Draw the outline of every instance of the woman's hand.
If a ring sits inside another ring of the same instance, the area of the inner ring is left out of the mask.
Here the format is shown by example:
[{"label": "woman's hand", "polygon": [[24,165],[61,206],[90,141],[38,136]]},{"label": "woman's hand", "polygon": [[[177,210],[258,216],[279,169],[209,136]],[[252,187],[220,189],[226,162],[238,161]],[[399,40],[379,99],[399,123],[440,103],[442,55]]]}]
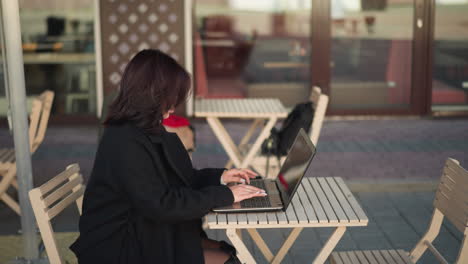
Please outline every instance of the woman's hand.
[{"label": "woman's hand", "polygon": [[229,187],[231,190],[233,194],[234,198],[234,203],[238,202],[255,197],[262,197],[267,195],[264,190],[257,188],[253,186],[242,184],[238,184]]},{"label": "woman's hand", "polygon": [[250,184],[250,178],[254,178],[258,175],[256,173],[248,169],[232,169],[224,171],[221,177],[222,181],[226,184],[231,183],[245,183]]}]

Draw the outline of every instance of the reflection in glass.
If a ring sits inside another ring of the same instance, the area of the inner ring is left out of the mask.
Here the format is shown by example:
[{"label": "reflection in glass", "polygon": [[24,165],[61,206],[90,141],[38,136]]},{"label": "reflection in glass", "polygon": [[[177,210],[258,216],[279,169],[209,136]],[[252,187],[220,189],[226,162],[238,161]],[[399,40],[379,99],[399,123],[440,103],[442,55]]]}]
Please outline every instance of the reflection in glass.
[{"label": "reflection in glass", "polygon": [[33,97],[48,89],[55,92],[55,98],[51,114],[96,114],[95,68],[94,49],[94,21],[93,14],[94,1],[90,0],[72,1],[74,0],[52,1],[21,0],[20,5],[20,13],[23,47],[27,97]]},{"label": "reflection in glass", "polygon": [[468,110],[468,23],[467,19],[468,7],[468,0],[440,0],[436,1],[435,18],[435,26],[433,52],[433,71],[432,94],[432,100],[433,110],[439,111]]},{"label": "reflection in glass", "polygon": [[331,64],[332,70],[330,107],[334,109],[381,109],[408,108],[410,100],[413,32],[412,28],[414,4],[412,0],[395,1],[345,0],[331,0],[332,33]]},{"label": "reflection in glass", "polygon": [[196,97],[221,98],[270,97],[279,98],[285,105],[290,106],[303,101],[308,97],[310,73],[309,66],[310,50],[309,46],[310,34],[310,15],[311,1],[294,0],[290,1],[276,0],[197,0],[196,5],[196,14],[197,30],[194,37],[196,93]]}]

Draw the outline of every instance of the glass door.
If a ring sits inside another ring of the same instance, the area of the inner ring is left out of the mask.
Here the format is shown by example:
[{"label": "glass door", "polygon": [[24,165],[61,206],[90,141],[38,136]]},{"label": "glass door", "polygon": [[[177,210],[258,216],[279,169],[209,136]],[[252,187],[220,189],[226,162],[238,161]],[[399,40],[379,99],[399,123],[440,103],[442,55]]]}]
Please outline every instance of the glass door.
[{"label": "glass door", "polygon": [[194,36],[194,53],[196,88],[195,96],[207,98],[237,98],[270,97],[279,98],[285,106],[292,106],[300,102],[306,101],[310,92],[310,38],[312,1],[308,0],[196,0],[195,7],[196,30]]},{"label": "glass door", "polygon": [[435,10],[433,53],[432,93],[432,111],[438,111],[448,112],[455,111],[468,111],[468,7],[468,0],[437,0]]},{"label": "glass door", "polygon": [[330,55],[331,59],[330,96],[330,110],[335,113],[388,113],[409,112],[411,107],[413,50],[414,1],[410,0],[393,1],[381,0],[331,0],[331,48]]}]

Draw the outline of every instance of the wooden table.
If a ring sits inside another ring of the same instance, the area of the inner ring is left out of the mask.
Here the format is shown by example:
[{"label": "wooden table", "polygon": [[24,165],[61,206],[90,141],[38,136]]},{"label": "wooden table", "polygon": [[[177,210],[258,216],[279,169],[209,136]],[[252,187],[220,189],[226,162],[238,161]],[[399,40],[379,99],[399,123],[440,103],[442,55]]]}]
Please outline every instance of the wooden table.
[{"label": "wooden table", "polygon": [[[294,197],[286,212],[281,211],[268,213],[211,213],[206,216],[206,222],[209,229],[225,229],[228,237],[238,251],[238,256],[242,263],[257,263],[254,259],[240,237],[241,229],[246,229],[258,247],[269,263],[280,263],[302,230],[308,227],[337,227],[312,263],[317,264],[325,262],[345,232],[347,227],[358,226],[367,226],[368,218],[351,192],[342,179],[338,177],[323,178],[315,177],[313,178],[305,178]],[[274,256],[256,229],[259,228],[294,228],[278,252]]]},{"label": "wooden table", "polygon": [[[271,130],[279,118],[285,118],[288,113],[286,109],[278,99],[265,99],[250,98],[246,99],[199,99],[195,101],[195,117],[204,117],[227,153],[234,165],[239,168],[247,168],[259,150],[263,141],[269,136]],[[253,123],[237,147],[234,142],[222,124],[219,118],[253,119]],[[267,121],[251,148],[247,150],[245,156],[238,146],[246,145],[259,125],[265,122]]]}]

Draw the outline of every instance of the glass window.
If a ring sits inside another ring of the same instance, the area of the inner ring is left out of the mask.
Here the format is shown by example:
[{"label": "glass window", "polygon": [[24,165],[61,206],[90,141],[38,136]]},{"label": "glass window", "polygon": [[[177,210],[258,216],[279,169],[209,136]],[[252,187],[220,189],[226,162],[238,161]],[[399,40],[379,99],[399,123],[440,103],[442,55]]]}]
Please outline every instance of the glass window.
[{"label": "glass window", "polygon": [[412,66],[413,25],[414,4],[412,0],[388,1],[384,0],[331,0],[332,19],[331,68],[330,107],[334,109],[346,110],[363,109],[407,109],[410,105]]},{"label": "glass window", "polygon": [[212,98],[232,98],[259,97],[278,98],[287,106],[291,106],[297,103],[307,100],[310,90],[310,70],[309,66],[310,54],[310,17],[312,1],[303,0],[197,0],[195,8],[197,27],[195,34],[195,64],[196,96]]},{"label": "glass window", "polygon": [[55,95],[52,113],[56,115],[69,114],[96,114],[96,106],[95,68],[94,47],[94,0],[82,0],[78,1],[70,0],[53,1],[49,0],[21,0],[20,5],[20,14],[25,68],[26,90],[28,97],[36,96],[46,89],[54,91]]},{"label": "glass window", "polygon": [[468,110],[468,22],[467,18],[468,10],[468,0],[436,0],[435,17],[435,23],[433,51],[433,70],[432,93],[432,100],[433,110],[438,111],[464,111]]}]

